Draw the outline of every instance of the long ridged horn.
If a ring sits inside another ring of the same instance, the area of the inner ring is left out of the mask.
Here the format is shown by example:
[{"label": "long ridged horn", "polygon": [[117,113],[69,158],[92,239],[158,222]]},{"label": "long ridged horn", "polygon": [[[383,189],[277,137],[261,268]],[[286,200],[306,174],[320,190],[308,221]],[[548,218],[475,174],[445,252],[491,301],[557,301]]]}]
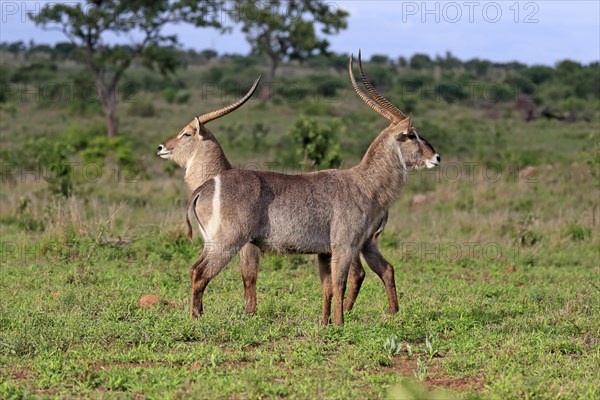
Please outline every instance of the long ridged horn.
[{"label": "long ridged horn", "polygon": [[198,118],[202,124],[206,124],[206,123],[223,116],[235,110],[245,103],[253,94],[256,89],[261,78],[260,75],[254,82],[252,86],[245,96],[240,99],[232,104],[223,108],[219,109],[203,115],[199,116]]},{"label": "long ridged horn", "polygon": [[405,120],[406,115],[399,109],[385,98],[372,86],[370,82],[366,77],[363,71],[361,57],[361,52],[359,49],[358,55],[358,59],[359,73],[361,80],[367,91],[376,102],[385,109],[400,118]]},{"label": "long ridged horn", "polygon": [[399,118],[384,109],[380,106],[374,101],[361,91],[354,77],[353,72],[353,55],[351,54],[349,61],[349,73],[352,85],[355,91],[360,98],[371,108],[388,120],[393,123],[399,122]]}]

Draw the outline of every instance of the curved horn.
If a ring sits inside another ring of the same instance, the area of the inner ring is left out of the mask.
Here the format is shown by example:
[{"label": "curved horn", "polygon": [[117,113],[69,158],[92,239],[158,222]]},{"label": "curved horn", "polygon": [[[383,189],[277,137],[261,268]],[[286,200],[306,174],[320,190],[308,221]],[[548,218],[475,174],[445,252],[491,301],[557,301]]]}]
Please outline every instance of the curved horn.
[{"label": "curved horn", "polygon": [[354,77],[353,72],[353,55],[351,54],[349,61],[349,73],[353,88],[359,97],[371,108],[388,120],[393,123],[399,122],[399,118],[384,109],[380,106],[374,101],[361,91]]},{"label": "curved horn", "polygon": [[363,71],[361,57],[361,52],[359,49],[358,55],[358,59],[359,73],[361,80],[365,87],[367,91],[375,101],[385,109],[400,118],[405,120],[406,115],[394,105],[385,98],[374,88],[366,77]]},{"label": "curved horn", "polygon": [[235,110],[245,103],[253,94],[256,89],[261,78],[260,75],[254,82],[252,86],[245,96],[240,99],[232,104],[223,108],[219,109],[203,115],[199,116],[198,118],[202,124],[206,124],[206,123],[223,116]]}]

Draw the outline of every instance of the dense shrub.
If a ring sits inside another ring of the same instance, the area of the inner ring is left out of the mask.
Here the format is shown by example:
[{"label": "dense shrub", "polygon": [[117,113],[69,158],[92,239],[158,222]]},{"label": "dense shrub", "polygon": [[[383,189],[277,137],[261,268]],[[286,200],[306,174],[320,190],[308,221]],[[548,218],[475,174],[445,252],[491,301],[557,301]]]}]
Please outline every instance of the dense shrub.
[{"label": "dense shrub", "polygon": [[20,158],[19,162],[25,169],[36,171],[36,176],[40,177],[48,183],[48,187],[51,193],[68,197],[72,194],[73,188],[73,166],[70,157],[74,149],[67,144],[44,136],[39,136],[25,142],[20,151]]},{"label": "dense shrub", "polygon": [[177,91],[178,90],[173,87],[168,87],[164,89],[163,89],[161,93],[163,97],[167,103],[171,104],[174,102],[177,95]]},{"label": "dense shrub", "polygon": [[438,97],[448,102],[453,102],[466,99],[468,97],[468,93],[464,89],[462,85],[456,82],[441,82],[435,85],[435,92]]},{"label": "dense shrub", "polygon": [[313,167],[319,169],[333,168],[338,167],[341,163],[341,159],[339,153],[339,146],[336,142],[337,132],[341,130],[341,123],[335,119],[324,126],[319,124],[317,120],[308,118],[300,117],[294,123],[290,132],[291,137],[297,146],[296,153],[299,159],[302,159],[304,164],[309,167]]},{"label": "dense shrub", "polygon": [[537,65],[529,68],[523,71],[522,74],[527,78],[533,83],[537,85],[549,81],[555,77],[555,70],[550,67],[541,65]]},{"label": "dense shrub", "polygon": [[340,89],[346,88],[347,84],[346,80],[338,76],[330,74],[318,74],[314,75],[310,75],[306,77],[307,83],[315,88],[316,96],[328,98],[334,97],[337,95],[337,91]]},{"label": "dense shrub", "polygon": [[426,72],[407,70],[399,74],[397,81],[401,88],[403,88],[409,92],[413,92],[428,84],[433,83],[434,79],[432,74]]},{"label": "dense shrub", "polygon": [[575,242],[579,241],[583,241],[591,238],[592,231],[591,228],[579,225],[575,223],[570,223],[565,229],[565,236],[569,236],[570,240]]},{"label": "dense shrub", "polygon": [[521,75],[514,74],[507,77],[504,81],[507,84],[518,90],[519,92],[531,95],[535,93],[537,87],[529,79]]},{"label": "dense shrub", "polygon": [[128,110],[128,114],[131,116],[143,117],[144,118],[153,117],[156,115],[156,111],[152,102],[143,100],[139,100],[141,101],[132,102],[129,106]]},{"label": "dense shrub", "polygon": [[35,61],[19,68],[12,74],[11,81],[24,83],[37,82],[46,82],[51,80],[56,77],[57,69],[57,65],[54,63],[46,61]]}]

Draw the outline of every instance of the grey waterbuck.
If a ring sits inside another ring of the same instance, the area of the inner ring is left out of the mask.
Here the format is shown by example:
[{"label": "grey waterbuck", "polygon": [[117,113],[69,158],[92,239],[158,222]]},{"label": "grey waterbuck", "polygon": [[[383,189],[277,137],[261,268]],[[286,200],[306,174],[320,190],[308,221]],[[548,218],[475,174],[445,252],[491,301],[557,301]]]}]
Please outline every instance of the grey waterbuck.
[{"label": "grey waterbuck", "polygon": [[192,286],[191,317],[198,317],[203,311],[202,296],[208,284],[244,245],[251,243],[263,251],[273,252],[318,254],[323,296],[322,324],[329,323],[333,298],[333,322],[343,326],[343,298],[349,271],[369,237],[403,189],[409,171],[439,165],[440,157],[429,143],[419,135],[412,125],[412,116],[407,116],[381,96],[372,94],[377,102],[361,91],[352,74],[352,56],[349,62],[350,77],[355,91],[366,104],[390,121],[390,125],[381,132],[370,146],[359,164],[349,169],[320,171],[306,174],[288,175],[270,172],[233,169],[225,171],[202,184],[190,197],[187,215],[190,230],[189,214],[193,212],[205,242],[201,256],[193,265],[190,272]]},{"label": "grey waterbuck", "polygon": [[[245,96],[231,105],[199,117],[184,127],[181,131],[158,146],[157,155],[166,159],[172,159],[180,166],[185,169],[185,181],[191,190],[195,189],[207,180],[232,167],[216,139],[204,124],[233,111],[246,102],[252,95],[261,77],[259,77]],[[240,250],[240,263],[244,286],[246,311],[253,314],[256,309],[256,283],[260,250],[252,244],[247,244]],[[398,309],[398,304],[395,285],[393,268],[386,262],[373,242],[364,245],[363,256],[368,264],[378,275],[384,283],[388,297],[390,312],[395,313]],[[351,310],[365,276],[364,270],[357,256],[349,275],[350,289],[344,302],[346,311]],[[376,237],[383,229],[387,220],[386,214],[368,242],[374,241]],[[361,78],[368,84],[363,74],[361,65]]]}]

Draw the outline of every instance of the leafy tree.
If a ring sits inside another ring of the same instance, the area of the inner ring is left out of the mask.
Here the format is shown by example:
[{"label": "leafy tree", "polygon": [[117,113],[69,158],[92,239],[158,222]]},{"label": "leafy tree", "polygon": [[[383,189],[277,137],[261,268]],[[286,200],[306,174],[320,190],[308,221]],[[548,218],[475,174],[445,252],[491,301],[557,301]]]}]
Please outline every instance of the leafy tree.
[{"label": "leafy tree", "polygon": [[433,68],[434,64],[434,63],[431,59],[427,54],[417,53],[410,58],[410,63],[409,61],[410,68],[415,69],[429,69]]},{"label": "leafy tree", "polygon": [[475,73],[477,76],[482,77],[486,75],[490,69],[492,65],[490,61],[478,59],[479,58],[475,58],[465,62],[464,65],[467,71]]},{"label": "leafy tree", "polygon": [[26,48],[26,46],[23,41],[19,41],[12,43],[8,44],[7,49],[8,51],[14,55],[16,55],[25,52]]},{"label": "leafy tree", "polygon": [[375,54],[371,56],[370,61],[372,63],[377,64],[381,64],[386,65],[391,63],[391,62],[390,58],[386,55],[380,54]]},{"label": "leafy tree", "polygon": [[517,89],[519,92],[531,95],[535,93],[536,87],[529,79],[521,75],[513,74],[506,77],[504,81],[506,83]]},{"label": "leafy tree", "polygon": [[327,40],[319,36],[317,30],[323,35],[332,35],[347,27],[346,18],[349,14],[340,8],[332,9],[332,3],[321,0],[274,0],[266,2],[258,2],[250,0],[236,2],[233,17],[242,24],[242,31],[246,34],[246,38],[252,47],[254,53],[265,55],[270,62],[270,66],[267,82],[263,87],[261,97],[264,101],[270,97],[277,68],[282,61],[289,60],[297,60],[301,61],[314,54],[326,54],[329,44]]},{"label": "leafy tree", "polygon": [[207,61],[209,61],[218,57],[218,53],[216,50],[210,49],[205,49],[200,52],[199,55],[201,58]]},{"label": "leafy tree", "polygon": [[322,126],[314,119],[301,117],[297,119],[292,127],[290,134],[294,141],[298,145],[297,154],[302,157],[305,165],[319,169],[332,168],[339,167],[341,160],[339,153],[339,146],[336,142],[336,133],[341,130],[341,123],[336,120],[331,121],[327,126]]},{"label": "leafy tree", "polygon": [[462,67],[462,61],[451,54],[451,52],[447,51],[445,57],[442,57],[438,55],[436,56],[436,60],[435,62],[443,69],[454,69]]},{"label": "leafy tree", "polygon": [[530,79],[534,84],[540,84],[546,81],[553,79],[555,75],[555,70],[550,67],[542,65],[534,65],[523,71],[523,75]]},{"label": "leafy tree", "polygon": [[578,72],[583,68],[581,64],[577,62],[569,60],[564,60],[556,64],[556,68],[558,76],[562,79],[567,79],[574,74]]},{"label": "leafy tree", "polygon": [[46,44],[42,44],[38,45],[33,45],[28,49],[26,54],[26,58],[31,58],[32,56],[34,57],[38,55],[45,54],[47,58],[53,58],[54,52],[53,48],[50,46]]},{"label": "leafy tree", "polygon": [[75,55],[77,50],[77,46],[70,42],[58,42],[54,47],[54,59],[61,60],[73,59]]},{"label": "leafy tree", "polygon": [[[108,138],[117,135],[116,110],[116,97],[117,85],[134,59],[140,58],[145,66],[158,69],[163,73],[173,71],[177,66],[177,58],[173,56],[174,47],[177,43],[176,36],[162,34],[163,27],[168,23],[189,22],[201,27],[208,26],[220,27],[217,11],[222,4],[222,0],[209,0],[200,2],[191,0],[88,0],[83,3],[47,3],[37,15],[29,14],[30,19],[37,25],[49,30],[59,30],[74,44],[81,50],[81,61],[93,75],[101,105],[104,112]],[[111,45],[106,41],[109,35],[130,38],[130,45]]]}]

